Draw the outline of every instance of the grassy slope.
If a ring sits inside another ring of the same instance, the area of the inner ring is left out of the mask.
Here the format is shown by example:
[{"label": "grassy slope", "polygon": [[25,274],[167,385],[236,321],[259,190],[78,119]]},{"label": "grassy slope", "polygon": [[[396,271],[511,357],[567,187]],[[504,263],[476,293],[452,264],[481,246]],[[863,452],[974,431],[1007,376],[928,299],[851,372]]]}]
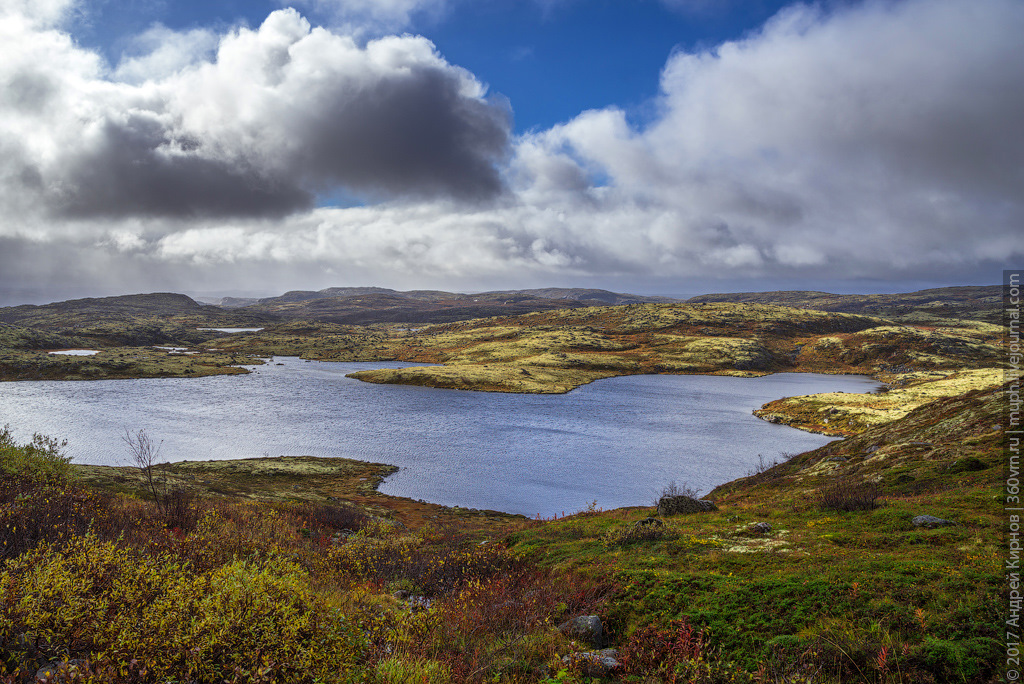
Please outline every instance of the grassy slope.
[{"label": "grassy slope", "polygon": [[934,371],[916,374],[903,385],[883,393],[824,393],[778,399],[766,404],[753,413],[769,422],[785,424],[811,431],[834,436],[847,436],[857,434],[870,426],[883,424],[904,416],[917,407],[940,398],[960,396],[970,391],[989,388],[1003,383],[1005,372],[997,368],[983,368],[950,373]]},{"label": "grassy slope", "polygon": [[[626,532],[653,509],[626,509],[550,522],[514,535],[514,547],[554,567],[580,569],[615,578],[620,589],[609,613],[619,640],[651,620],[664,623],[681,616],[706,627],[727,656],[752,669],[780,654],[784,663],[818,662],[843,673],[844,681],[988,681],[999,651],[999,589],[1001,582],[1000,423],[1007,401],[997,388],[924,404],[900,419],[808,453],[756,475],[723,485],[709,494],[719,507],[717,512],[669,518],[660,538],[631,541]],[[841,512],[821,510],[818,494],[839,481],[853,488],[864,482],[880,482],[882,506],[873,510]],[[875,666],[883,646],[908,675],[885,679]],[[926,513],[958,522],[956,526],[930,530],[913,526],[911,518]],[[773,530],[765,536],[749,530],[755,522],[769,522]]]},{"label": "grassy slope", "polygon": [[[182,490],[199,496],[246,502],[301,502],[322,505],[343,501],[357,506],[371,515],[396,521],[407,527],[420,528],[429,523],[437,525],[458,522],[480,530],[496,529],[523,517],[499,512],[451,508],[401,497],[386,496],[376,490],[383,479],[398,470],[396,466],[339,458],[320,458],[305,456],[284,456],[216,461],[190,461],[160,464],[153,468],[158,491]],[[74,470],[79,480],[94,488],[151,499],[143,473],[137,468],[128,466],[73,465]]]},{"label": "grassy slope", "polygon": [[[989,388],[922,404],[904,416],[719,487],[708,495],[719,507],[715,513],[668,516],[654,534],[636,534],[636,523],[656,513],[652,507],[589,511],[552,521],[519,523],[505,542],[514,553],[552,572],[578,574],[612,590],[599,610],[614,645],[626,648],[647,624],[668,625],[681,617],[703,629],[720,652],[714,658],[720,673],[753,673],[765,666],[762,681],[797,681],[795,672],[818,672],[815,682],[993,682],[1000,630],[998,609],[1001,580],[1001,420],[1008,407],[1002,388]],[[160,468],[174,484],[252,501],[348,501],[417,529],[456,524],[473,535],[494,536],[512,518],[420,505],[419,509],[369,490],[390,467],[330,459],[297,458],[185,463]],[[846,512],[822,509],[820,495],[840,483],[849,492],[872,482],[879,488],[878,508]],[[110,488],[140,491],[140,479],[131,469],[78,468],[88,482]],[[931,530],[913,526],[912,517],[926,513],[957,522],[955,526]],[[773,530],[761,535],[750,528],[753,523],[768,522]],[[517,681],[539,681],[544,676],[519,674]],[[559,681],[584,682],[570,671]],[[888,659],[885,672],[877,666],[882,652]]]}]

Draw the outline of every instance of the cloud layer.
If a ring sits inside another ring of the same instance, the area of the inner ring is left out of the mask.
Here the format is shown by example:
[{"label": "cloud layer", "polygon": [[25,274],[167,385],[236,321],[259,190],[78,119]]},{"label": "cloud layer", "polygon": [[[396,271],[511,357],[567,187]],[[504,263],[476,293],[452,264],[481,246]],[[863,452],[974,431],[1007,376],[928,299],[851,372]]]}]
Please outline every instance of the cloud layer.
[{"label": "cloud layer", "polygon": [[443,196],[472,199],[492,197],[502,191],[497,165],[506,155],[510,135],[507,109],[484,100],[483,87],[468,73],[446,63],[423,37],[386,37],[359,47],[352,38],[313,28],[293,9],[273,12],[258,30],[241,29],[220,38],[211,60],[189,61],[189,53],[211,42],[210,34],[153,31],[145,38],[154,45],[149,53],[126,60],[111,76],[96,56],[75,46],[67,35],[53,29],[41,30],[16,16],[4,22],[2,79],[5,103],[0,112],[6,133],[0,140],[5,194],[62,218],[281,216],[313,207],[316,194],[342,185],[349,193],[374,197]]},{"label": "cloud layer", "polygon": [[[304,287],[364,283],[410,286],[482,287],[568,282],[669,284],[723,278],[926,280],[999,278],[998,270],[1024,258],[1024,139],[1018,130],[1024,114],[1024,5],[1014,0],[912,0],[866,3],[831,12],[800,4],[785,10],[755,34],[705,51],[668,55],[653,119],[639,126],[618,108],[589,111],[557,127],[512,138],[509,111],[471,74],[446,62],[423,37],[387,36],[362,44],[350,35],[312,27],[294,10],[275,11],[258,30],[176,33],[158,26],[137,40],[131,55],[112,68],[57,28],[63,6],[0,0],[0,242],[0,288],[17,289],[32,272],[25,259],[48,258],[39,278],[93,286],[116,273],[110,287],[153,290],[183,282],[212,287]],[[366,3],[401,24],[422,2]],[[320,207],[317,198],[337,195],[364,199],[365,207]]]}]

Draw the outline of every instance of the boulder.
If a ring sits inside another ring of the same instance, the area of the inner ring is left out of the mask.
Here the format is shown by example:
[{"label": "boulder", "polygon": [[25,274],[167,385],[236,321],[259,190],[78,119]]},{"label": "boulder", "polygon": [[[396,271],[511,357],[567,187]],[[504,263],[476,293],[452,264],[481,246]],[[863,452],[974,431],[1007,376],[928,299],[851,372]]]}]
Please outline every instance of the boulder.
[{"label": "boulder", "polygon": [[772,531],[772,527],[769,523],[763,522],[759,522],[750,526],[749,531],[756,534],[767,534]]},{"label": "boulder", "polygon": [[683,495],[676,496],[664,496],[659,499],[657,510],[660,515],[664,516],[685,513],[695,513],[713,511],[718,509],[710,500],[699,500],[689,496]]},{"label": "boulder", "polygon": [[603,637],[603,630],[601,621],[599,617],[595,615],[589,616],[578,616],[567,621],[558,627],[559,631],[572,638],[589,642],[595,648],[601,648]]},{"label": "boulder", "polygon": [[955,525],[955,522],[928,515],[921,515],[913,518],[912,523],[916,526],[932,529],[944,526],[948,526]]},{"label": "boulder", "polygon": [[621,668],[617,650],[609,648],[598,651],[571,654],[562,658],[563,665],[577,667],[584,676],[593,677],[604,677]]},{"label": "boulder", "polygon": [[58,675],[62,673],[73,674],[79,673],[85,675],[89,667],[88,661],[84,659],[70,659],[68,660],[52,662],[41,668],[36,672],[34,681],[38,683],[49,682],[54,681]]}]

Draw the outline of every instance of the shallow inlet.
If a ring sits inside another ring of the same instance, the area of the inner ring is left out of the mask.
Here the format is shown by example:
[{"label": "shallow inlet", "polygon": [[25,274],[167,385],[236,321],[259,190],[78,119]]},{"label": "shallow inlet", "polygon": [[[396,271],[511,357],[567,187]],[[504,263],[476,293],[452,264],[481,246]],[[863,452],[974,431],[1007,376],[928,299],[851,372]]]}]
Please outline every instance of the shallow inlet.
[{"label": "shallow inlet", "polygon": [[760,421],[750,412],[773,398],[828,391],[865,392],[879,385],[864,376],[780,374],[758,378],[658,375],[604,379],[562,395],[501,394],[361,383],[344,375],[357,370],[409,364],[307,362],[293,357],[278,357],[248,375],[177,379],[112,380],[81,382],[40,381],[0,383],[0,424],[9,423],[19,440],[38,432],[69,440],[68,451],[78,462],[113,465],[126,464],[128,458],[121,438],[125,430],[145,429],[160,444],[163,461],[198,460],[287,455],[337,456],[393,464],[403,468],[380,487],[384,493],[449,505],[548,516],[580,510],[592,502],[603,508],[649,504],[668,481],[685,482],[705,492],[721,483],[743,475],[757,463],[759,454],[775,459],[781,452],[798,453],[827,443],[830,438]]}]

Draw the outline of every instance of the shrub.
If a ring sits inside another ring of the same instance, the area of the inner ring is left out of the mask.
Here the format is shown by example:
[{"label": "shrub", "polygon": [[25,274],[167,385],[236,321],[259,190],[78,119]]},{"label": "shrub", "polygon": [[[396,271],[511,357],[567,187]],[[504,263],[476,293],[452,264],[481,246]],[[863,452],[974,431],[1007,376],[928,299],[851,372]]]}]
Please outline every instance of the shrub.
[{"label": "shrub", "polygon": [[202,511],[197,494],[193,491],[174,489],[163,497],[163,514],[167,528],[187,533],[195,530],[197,523]]},{"label": "shrub", "polygon": [[68,480],[71,473],[70,463],[71,458],[63,452],[68,443],[36,433],[28,444],[20,445],[14,440],[9,425],[0,430],[0,474],[22,477],[40,481]]},{"label": "shrub", "polygon": [[951,464],[946,471],[949,474],[957,474],[967,472],[975,472],[987,469],[989,467],[982,461],[975,457],[966,457],[958,459]]},{"label": "shrub", "polygon": [[865,481],[856,481],[843,479],[818,490],[817,495],[817,503],[823,510],[844,511],[871,510],[877,508],[877,500],[880,494],[880,489],[877,483]]},{"label": "shrub", "polygon": [[380,587],[396,581],[407,580],[431,597],[443,595],[457,590],[468,582],[479,581],[514,572],[526,564],[498,545],[464,548],[446,539],[440,543],[428,544],[410,535],[401,535],[393,528],[381,522],[366,527],[339,547],[332,550],[331,556],[336,568],[357,581],[369,581]]},{"label": "shrub", "polygon": [[410,683],[423,684],[448,684],[450,680],[450,673],[444,665],[433,660],[412,661],[391,657],[379,662],[376,667],[377,681],[383,684],[406,684]]},{"label": "shrub", "polygon": [[665,684],[714,684],[750,680],[731,663],[721,663],[717,649],[711,647],[709,638],[703,630],[695,628],[684,619],[672,621],[666,628],[651,624],[636,631],[621,650],[621,661],[627,674],[645,676],[658,675]]},{"label": "shrub", "polygon": [[769,471],[792,458],[793,454],[784,452],[780,452],[780,457],[769,459],[758,453],[758,463],[746,472],[746,477],[753,478],[755,482],[761,482],[781,476],[781,472],[773,475]]},{"label": "shrub", "polygon": [[[149,554],[100,540],[90,535],[66,541],[61,547],[44,546],[8,563],[0,574],[0,643],[8,645],[7,671],[19,666],[24,671],[45,662],[69,656],[82,657],[127,673],[133,665],[145,671],[144,681],[166,681],[171,678],[198,682],[245,681],[359,681],[365,641],[357,627],[319,600],[308,573],[290,561],[275,556],[259,561],[237,560],[210,571],[201,571],[165,553]],[[24,633],[34,635],[32,648],[11,648]]]},{"label": "shrub", "polygon": [[674,538],[678,536],[677,530],[673,527],[667,525],[658,518],[648,518],[638,522],[613,528],[601,536],[601,543],[605,546],[622,545],[644,541],[656,541],[668,538]]},{"label": "shrub", "polygon": [[368,525],[372,519],[362,511],[354,506],[342,504],[328,504],[306,503],[293,506],[290,510],[305,521],[307,527],[312,528],[359,531]]},{"label": "shrub", "polygon": [[653,502],[656,507],[661,500],[676,497],[683,496],[694,499],[698,499],[700,495],[700,491],[692,487],[685,480],[682,484],[678,484],[672,479],[666,486],[662,488],[660,495]]}]

